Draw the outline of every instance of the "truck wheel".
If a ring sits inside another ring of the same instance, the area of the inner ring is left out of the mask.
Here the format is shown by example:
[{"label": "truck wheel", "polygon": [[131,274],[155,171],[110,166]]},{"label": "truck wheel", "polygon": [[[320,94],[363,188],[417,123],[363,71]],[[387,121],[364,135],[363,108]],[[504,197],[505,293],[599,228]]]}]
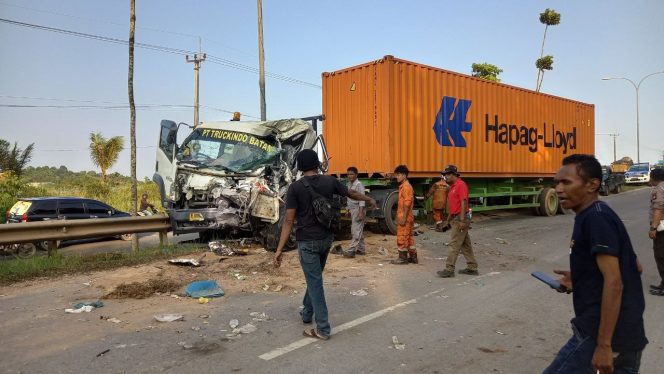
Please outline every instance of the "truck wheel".
[{"label": "truck wheel", "polygon": [[[275,252],[278,246],[281,234],[282,227],[285,220],[286,210],[285,204],[279,204],[279,220],[274,224],[269,224],[264,228],[263,233],[263,240],[265,249],[271,252]],[[296,248],[297,244],[295,239],[294,230],[293,230],[285,246],[284,250],[291,250]]]},{"label": "truck wheel", "polygon": [[559,205],[559,201],[556,194],[554,189],[547,187],[542,190],[539,197],[539,211],[542,216],[553,216],[557,213]]},{"label": "truck wheel", "polygon": [[[45,251],[48,251],[49,242],[48,240],[44,240],[42,241],[37,242],[33,243],[37,246],[37,249]],[[61,242],[62,241],[59,240],[55,241],[55,248],[53,249],[58,249],[60,246]]]},{"label": "truck wheel", "polygon": [[20,243],[22,244],[17,244],[17,250],[16,255],[18,258],[25,259],[31,258],[36,252],[36,246],[32,243]]},{"label": "truck wheel", "polygon": [[398,205],[398,193],[399,192],[395,191],[389,194],[383,206],[383,212],[384,218],[379,220],[379,226],[384,234],[396,235],[397,231],[396,217]]},{"label": "truck wheel", "polygon": [[619,194],[620,193],[622,189],[621,184],[616,184],[614,188],[613,188],[611,192],[615,194]]}]

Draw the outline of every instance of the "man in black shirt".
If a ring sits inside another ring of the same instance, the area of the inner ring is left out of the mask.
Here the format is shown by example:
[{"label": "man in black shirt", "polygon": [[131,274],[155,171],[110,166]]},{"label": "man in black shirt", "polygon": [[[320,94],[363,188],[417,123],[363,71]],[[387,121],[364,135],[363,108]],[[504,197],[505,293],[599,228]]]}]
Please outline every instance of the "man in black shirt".
[{"label": "man in black shirt", "polygon": [[603,373],[638,373],[642,351],[648,342],[645,336],[643,317],[645,305],[640,274],[641,269],[625,227],[621,220],[609,206],[597,198],[602,176],[601,166],[593,155],[570,155],[563,160],[563,165],[556,175],[556,191],[563,208],[574,210],[576,214],[570,249],[570,271],[554,270],[564,276],[559,281],[568,293],[573,291],[573,301],[575,316],[571,321],[574,334],[544,373],[548,374]]},{"label": "man in black shirt", "polygon": [[294,221],[296,221],[296,239],[298,246],[300,263],[303,270],[307,286],[303,301],[303,309],[300,314],[304,323],[310,323],[315,316],[317,328],[305,330],[303,335],[324,340],[330,339],[331,329],[328,319],[328,314],[324,291],[322,274],[333,239],[333,233],[331,229],[321,225],[314,213],[312,194],[303,183],[304,179],[316,193],[331,200],[334,195],[346,196],[358,201],[364,201],[369,203],[369,209],[375,209],[375,200],[363,194],[350,190],[343,184],[333,177],[318,174],[320,164],[317,154],[312,150],[306,149],[299,152],[297,156],[297,168],[303,173],[303,177],[291,185],[287,193],[286,204],[286,214],[279,243],[274,258],[275,268],[281,265],[283,249],[291,233]]}]

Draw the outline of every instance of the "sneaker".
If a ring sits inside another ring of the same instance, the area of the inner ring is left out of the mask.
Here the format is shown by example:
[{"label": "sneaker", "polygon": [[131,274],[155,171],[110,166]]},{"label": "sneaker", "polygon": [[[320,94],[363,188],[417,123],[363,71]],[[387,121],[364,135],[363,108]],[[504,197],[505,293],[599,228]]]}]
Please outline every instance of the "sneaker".
[{"label": "sneaker", "polygon": [[455,275],[454,271],[452,271],[445,269],[446,270],[439,271],[438,270],[437,275],[442,278],[448,278],[455,277]]},{"label": "sneaker", "polygon": [[664,290],[664,283],[660,283],[659,285],[650,285],[650,289],[655,290]]},{"label": "sneaker", "polygon": [[356,254],[356,252],[354,251],[343,251],[342,256],[345,258],[354,258]]},{"label": "sneaker", "polygon": [[366,255],[366,250],[356,250],[355,253],[357,255]]},{"label": "sneaker", "polygon": [[344,253],[343,249],[341,245],[335,245],[330,251],[331,254],[335,254],[340,255]]},{"label": "sneaker", "polygon": [[466,268],[466,269],[461,270],[458,272],[459,274],[474,275],[479,275],[479,274],[478,270],[474,270]]}]

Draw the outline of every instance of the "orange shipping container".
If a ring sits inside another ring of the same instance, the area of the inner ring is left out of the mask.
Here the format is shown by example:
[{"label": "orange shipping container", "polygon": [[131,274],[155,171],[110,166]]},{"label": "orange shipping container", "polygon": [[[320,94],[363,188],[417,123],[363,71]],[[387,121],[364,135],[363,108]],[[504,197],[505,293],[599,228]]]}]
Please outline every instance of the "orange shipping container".
[{"label": "orange shipping container", "polygon": [[594,105],[584,103],[473,77],[395,58],[390,55],[379,60],[330,73],[323,73],[323,111],[325,118],[323,130],[330,159],[330,174],[345,174],[347,166],[356,166],[360,173],[366,173],[370,176],[391,174],[397,164],[407,164],[413,176],[437,176],[447,164],[455,164],[464,176],[483,177],[552,177],[559,168],[564,157],[576,153],[594,154]]}]

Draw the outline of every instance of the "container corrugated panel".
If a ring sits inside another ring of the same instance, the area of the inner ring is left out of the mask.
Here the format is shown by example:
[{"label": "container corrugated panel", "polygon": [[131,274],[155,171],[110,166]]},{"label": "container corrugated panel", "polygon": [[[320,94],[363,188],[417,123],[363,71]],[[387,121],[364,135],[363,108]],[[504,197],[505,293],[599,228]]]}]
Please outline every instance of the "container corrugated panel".
[{"label": "container corrugated panel", "polygon": [[552,176],[559,168],[564,157],[576,153],[594,154],[594,105],[584,103],[472,77],[391,57],[387,56],[379,60],[330,73],[323,73],[323,110],[325,121],[323,129],[329,154],[331,174],[345,174],[347,166],[356,166],[361,173],[387,175],[399,164],[406,164],[414,176],[436,176],[448,164],[455,164],[465,176],[505,177]]}]

